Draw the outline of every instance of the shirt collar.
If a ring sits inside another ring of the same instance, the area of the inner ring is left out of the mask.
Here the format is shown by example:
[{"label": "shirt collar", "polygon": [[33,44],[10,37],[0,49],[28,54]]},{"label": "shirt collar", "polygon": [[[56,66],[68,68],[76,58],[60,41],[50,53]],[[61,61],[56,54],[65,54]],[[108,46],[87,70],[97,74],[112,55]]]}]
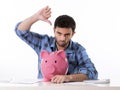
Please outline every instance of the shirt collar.
[{"label": "shirt collar", "polygon": [[65,53],[73,53],[74,51],[73,43],[71,39],[69,45],[65,51],[67,52]]},{"label": "shirt collar", "polygon": [[[70,40],[70,44],[69,45],[65,51],[67,52],[65,53],[73,53],[74,49],[72,40]],[[55,43],[56,41],[55,38],[51,44],[51,47],[52,51],[56,51],[57,49]]]},{"label": "shirt collar", "polygon": [[56,51],[57,49],[55,43],[55,39],[53,39],[53,41],[50,46],[52,50],[52,51]]}]

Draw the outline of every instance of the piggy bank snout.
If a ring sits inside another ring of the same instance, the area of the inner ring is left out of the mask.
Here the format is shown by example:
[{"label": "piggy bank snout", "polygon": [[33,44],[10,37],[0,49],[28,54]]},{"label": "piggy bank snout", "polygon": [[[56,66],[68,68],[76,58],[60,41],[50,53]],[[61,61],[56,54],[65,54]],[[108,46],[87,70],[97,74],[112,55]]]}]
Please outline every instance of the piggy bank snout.
[{"label": "piggy bank snout", "polygon": [[47,72],[52,74],[53,73],[55,72],[55,67],[52,65],[48,65],[50,66],[46,66],[46,70]]}]

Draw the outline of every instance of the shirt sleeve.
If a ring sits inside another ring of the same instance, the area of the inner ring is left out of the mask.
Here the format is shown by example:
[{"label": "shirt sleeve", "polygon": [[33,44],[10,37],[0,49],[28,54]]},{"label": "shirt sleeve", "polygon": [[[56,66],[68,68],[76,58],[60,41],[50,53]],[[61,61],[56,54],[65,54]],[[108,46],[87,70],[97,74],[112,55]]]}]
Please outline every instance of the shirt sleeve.
[{"label": "shirt sleeve", "polygon": [[85,49],[83,47],[83,50],[79,51],[81,52],[77,54],[80,54],[76,56],[78,56],[78,64],[79,64],[75,69],[76,72],[77,70],[77,74],[78,73],[86,74],[87,75],[89,79],[97,79],[98,77],[98,73],[94,65],[91,60],[88,56],[88,54],[87,54]]},{"label": "shirt sleeve", "polygon": [[32,32],[29,30],[18,30],[18,25],[22,22],[20,22],[16,25],[15,30],[15,31],[18,37],[28,44],[30,46],[37,52],[39,52],[39,50],[41,47],[40,48],[41,44],[41,41],[40,40],[42,39],[42,35]]}]

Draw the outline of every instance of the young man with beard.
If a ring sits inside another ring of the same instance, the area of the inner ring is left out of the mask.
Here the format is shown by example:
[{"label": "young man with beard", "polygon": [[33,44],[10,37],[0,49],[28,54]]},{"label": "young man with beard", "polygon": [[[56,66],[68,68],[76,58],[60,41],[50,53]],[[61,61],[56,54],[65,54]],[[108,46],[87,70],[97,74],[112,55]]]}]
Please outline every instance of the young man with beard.
[{"label": "young man with beard", "polygon": [[38,56],[38,78],[42,78],[42,76],[40,68],[40,64],[41,60],[40,55],[41,50],[46,50],[50,52],[52,52],[58,50],[64,50],[66,53],[67,58],[69,63],[69,67],[67,75],[58,75],[54,76],[51,80],[51,82],[55,83],[72,82],[76,82],[90,79],[97,79],[98,77],[98,73],[94,65],[91,61],[89,57],[86,52],[85,48],[83,46],[76,42],[73,42],[71,39],[75,33],[76,24],[74,20],[71,16],[67,15],[61,15],[57,17],[54,23],[54,37],[46,35],[43,35],[30,31],[31,26],[36,22],[40,20],[41,21],[48,22],[46,23],[52,24],[50,20],[49,22],[49,18],[51,17],[51,8],[48,7],[48,5],[37,12],[33,15],[24,20],[16,25],[15,31],[18,36],[35,50]]}]

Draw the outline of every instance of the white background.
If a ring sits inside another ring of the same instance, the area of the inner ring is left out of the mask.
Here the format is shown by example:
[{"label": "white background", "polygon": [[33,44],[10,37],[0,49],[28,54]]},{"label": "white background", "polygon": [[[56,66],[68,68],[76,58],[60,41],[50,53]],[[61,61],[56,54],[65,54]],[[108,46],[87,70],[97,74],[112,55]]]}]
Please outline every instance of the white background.
[{"label": "white background", "polygon": [[[37,56],[33,49],[31,48],[25,43],[17,37],[14,31],[15,25],[20,21],[21,21],[30,16],[45,6],[48,5],[51,7],[52,11],[52,16],[50,19],[53,23],[55,19],[59,15],[63,14],[67,14],[73,17],[75,20],[77,24],[76,33],[72,39],[73,40],[78,42],[83,45],[86,49],[91,59],[99,73],[99,79],[109,78],[109,79],[117,81],[120,81],[120,77],[119,79],[120,73],[120,52],[119,54],[120,48],[120,39],[119,41],[120,35],[120,0],[1,0],[0,3],[0,78],[37,78]],[[40,21],[40,22],[35,23],[31,29],[32,30],[39,33],[48,33],[49,35],[53,35],[53,25],[51,26],[48,24],[44,22]]]}]

